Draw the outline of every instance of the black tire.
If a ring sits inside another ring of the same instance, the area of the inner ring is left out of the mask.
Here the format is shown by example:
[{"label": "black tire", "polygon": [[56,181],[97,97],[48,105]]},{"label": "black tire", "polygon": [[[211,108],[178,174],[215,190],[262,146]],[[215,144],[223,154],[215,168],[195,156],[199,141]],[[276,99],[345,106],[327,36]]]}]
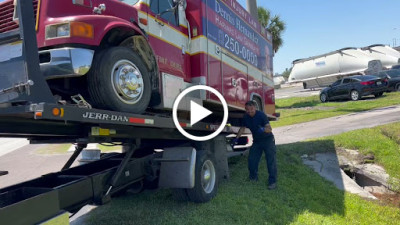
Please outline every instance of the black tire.
[{"label": "black tire", "polygon": [[196,159],[195,172],[195,184],[194,188],[190,189],[186,189],[189,200],[198,203],[203,203],[209,201],[216,196],[218,188],[218,177],[214,159],[208,153],[208,151],[197,151]]},{"label": "black tire", "polygon": [[328,101],[328,98],[326,94],[325,93],[321,93],[320,96],[320,100],[323,104],[324,103]]},{"label": "black tire", "polygon": [[399,92],[400,92],[400,84],[397,84],[395,90]]},{"label": "black tire", "polygon": [[378,98],[376,97],[381,97],[383,94],[383,92],[381,92],[374,94],[375,97]]},{"label": "black tire", "polygon": [[354,101],[356,101],[360,99],[361,98],[360,93],[356,90],[352,90],[350,93],[350,99]]},{"label": "black tire", "polygon": [[149,72],[138,54],[130,49],[125,47],[112,47],[101,52],[95,56],[93,65],[91,70],[87,77],[88,81],[88,88],[91,102],[94,107],[118,111],[136,113],[142,113],[145,111],[149,104],[151,96],[151,84]]}]

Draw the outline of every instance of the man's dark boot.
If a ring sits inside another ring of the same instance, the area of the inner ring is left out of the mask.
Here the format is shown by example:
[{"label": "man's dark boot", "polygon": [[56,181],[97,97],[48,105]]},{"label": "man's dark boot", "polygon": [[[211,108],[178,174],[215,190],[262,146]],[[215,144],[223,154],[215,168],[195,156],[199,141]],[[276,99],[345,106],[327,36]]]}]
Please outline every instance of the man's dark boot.
[{"label": "man's dark boot", "polygon": [[268,189],[271,190],[273,190],[277,188],[277,184],[275,183],[268,185]]}]

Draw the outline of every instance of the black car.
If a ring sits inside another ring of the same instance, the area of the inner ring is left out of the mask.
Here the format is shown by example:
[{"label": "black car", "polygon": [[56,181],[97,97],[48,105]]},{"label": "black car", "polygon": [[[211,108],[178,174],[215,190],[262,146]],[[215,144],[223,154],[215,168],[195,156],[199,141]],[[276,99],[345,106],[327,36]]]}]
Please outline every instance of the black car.
[{"label": "black car", "polygon": [[400,69],[400,64],[399,64],[392,66],[391,70],[392,69]]},{"label": "black car", "polygon": [[395,91],[400,91],[400,69],[390,69],[392,70],[388,70],[382,71],[375,75],[381,78],[387,78],[389,83],[388,86],[388,92]]},{"label": "black car", "polygon": [[383,92],[387,91],[388,82],[386,78],[381,78],[376,76],[368,75],[357,75],[344,78],[338,80],[328,87],[323,89],[320,94],[320,98],[321,102],[325,102],[330,100],[343,99],[350,99],[355,101],[361,99],[361,97],[369,95],[375,95],[375,97],[382,96]]}]

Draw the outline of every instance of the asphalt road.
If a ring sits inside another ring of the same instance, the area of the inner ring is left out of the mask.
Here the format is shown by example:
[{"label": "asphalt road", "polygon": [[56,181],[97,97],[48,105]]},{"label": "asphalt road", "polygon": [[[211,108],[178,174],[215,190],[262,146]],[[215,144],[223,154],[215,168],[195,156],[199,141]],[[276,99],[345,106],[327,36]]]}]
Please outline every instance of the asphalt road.
[{"label": "asphalt road", "polygon": [[277,144],[284,144],[307,140],[307,139],[328,136],[358,129],[374,127],[376,126],[400,121],[400,105],[399,105],[362,112],[360,113],[355,113],[339,116],[319,120],[277,128],[273,130]]},{"label": "asphalt road", "polygon": [[[49,155],[37,154],[36,150],[44,145],[31,145],[29,144],[11,152],[0,157],[0,171],[8,171],[8,175],[0,176],[0,188],[6,187],[17,183],[36,178],[48,173],[60,171],[63,166],[66,162],[72,153],[67,154]],[[5,149],[1,145],[0,149]]]},{"label": "asphalt road", "polygon": [[318,88],[314,90],[307,89],[303,89],[303,87],[301,83],[297,84],[291,85],[284,84],[280,89],[275,89],[275,98],[278,99],[294,97],[306,97],[314,95],[319,95],[321,88]]}]

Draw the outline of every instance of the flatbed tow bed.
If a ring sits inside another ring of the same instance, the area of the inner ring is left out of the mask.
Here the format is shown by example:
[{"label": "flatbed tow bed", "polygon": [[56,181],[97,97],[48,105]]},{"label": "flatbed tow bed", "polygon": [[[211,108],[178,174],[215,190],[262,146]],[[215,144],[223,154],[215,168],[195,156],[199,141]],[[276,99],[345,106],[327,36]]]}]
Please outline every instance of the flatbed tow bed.
[{"label": "flatbed tow bed", "polygon": [[[62,212],[75,212],[87,204],[102,204],[109,201],[111,195],[123,191],[132,186],[143,188],[146,183],[154,183],[158,186],[172,188],[184,199],[199,202],[209,201],[212,196],[194,197],[190,198],[187,190],[196,188],[192,181],[196,173],[193,169],[196,164],[196,157],[192,154],[206,154],[214,161],[216,180],[228,177],[227,155],[229,147],[225,135],[237,132],[238,127],[226,127],[220,135],[212,140],[204,142],[195,142],[187,139],[176,129],[171,117],[161,117],[157,115],[142,115],[94,109],[81,108],[48,103],[41,103],[24,106],[11,106],[0,110],[0,137],[22,137],[27,138],[33,143],[77,143],[75,151],[60,172],[43,175],[42,177],[0,189],[0,220],[8,224],[34,224],[56,216],[63,215]],[[124,153],[103,154],[100,160],[72,168],[69,168],[88,143],[117,143],[123,144]],[[199,123],[192,127],[187,123],[180,123],[187,131],[200,135],[206,135],[215,131],[219,127],[213,124]],[[165,149],[164,154],[152,152],[155,148]],[[170,176],[175,176],[172,181]]]},{"label": "flatbed tow bed", "polygon": [[[209,141],[197,142],[188,139],[178,132],[170,116],[155,114],[146,114],[142,115],[104,110],[94,109],[85,104],[67,105],[57,103],[40,71],[34,27],[32,1],[24,1],[18,0],[19,30],[0,35],[0,47],[12,43],[21,44],[21,55],[15,58],[0,61],[0,71],[9,71],[12,77],[11,87],[1,86],[10,77],[0,74],[0,102],[0,137],[19,137],[28,138],[31,143],[76,143],[76,150],[59,172],[47,174],[37,178],[0,189],[0,224],[53,224],[62,221],[68,223],[68,213],[74,213],[87,204],[103,204],[109,201],[112,195],[124,191],[133,186],[137,189],[149,187],[172,188],[177,199],[198,202],[207,202],[216,195],[219,180],[229,177],[227,153],[232,150],[225,136],[237,132],[239,128],[227,126],[218,136]],[[123,145],[123,153],[114,153],[102,154],[99,160],[86,164],[71,168],[72,164],[88,143],[117,143]],[[218,125],[198,122],[193,126],[188,122],[180,122],[181,126],[194,135],[207,135],[218,129]],[[18,62],[22,62],[20,69],[14,67]],[[164,151],[153,151],[160,148]]]},{"label": "flatbed tow bed", "polygon": [[[79,137],[86,138],[91,142],[97,142],[101,139],[108,140],[131,138],[133,133],[137,138],[158,138],[166,132],[169,138],[174,139],[173,137],[180,139],[185,138],[178,131],[175,126],[171,116],[152,114],[134,114],[96,109],[81,108],[71,105],[69,106],[50,103],[40,103],[24,106],[15,106],[4,108],[0,108],[0,123],[6,125],[0,127],[0,136],[7,137],[26,137],[34,140],[55,137],[63,137],[70,140],[74,140]],[[211,123],[197,123],[193,126],[188,122],[180,122],[181,126],[190,132],[208,134],[214,132],[219,126]],[[232,127],[228,126],[222,131],[225,133],[234,133],[238,131],[238,127]],[[105,129],[111,129],[111,133],[107,132]],[[152,132],[146,132],[150,127]],[[96,135],[96,128],[100,133]]]}]

